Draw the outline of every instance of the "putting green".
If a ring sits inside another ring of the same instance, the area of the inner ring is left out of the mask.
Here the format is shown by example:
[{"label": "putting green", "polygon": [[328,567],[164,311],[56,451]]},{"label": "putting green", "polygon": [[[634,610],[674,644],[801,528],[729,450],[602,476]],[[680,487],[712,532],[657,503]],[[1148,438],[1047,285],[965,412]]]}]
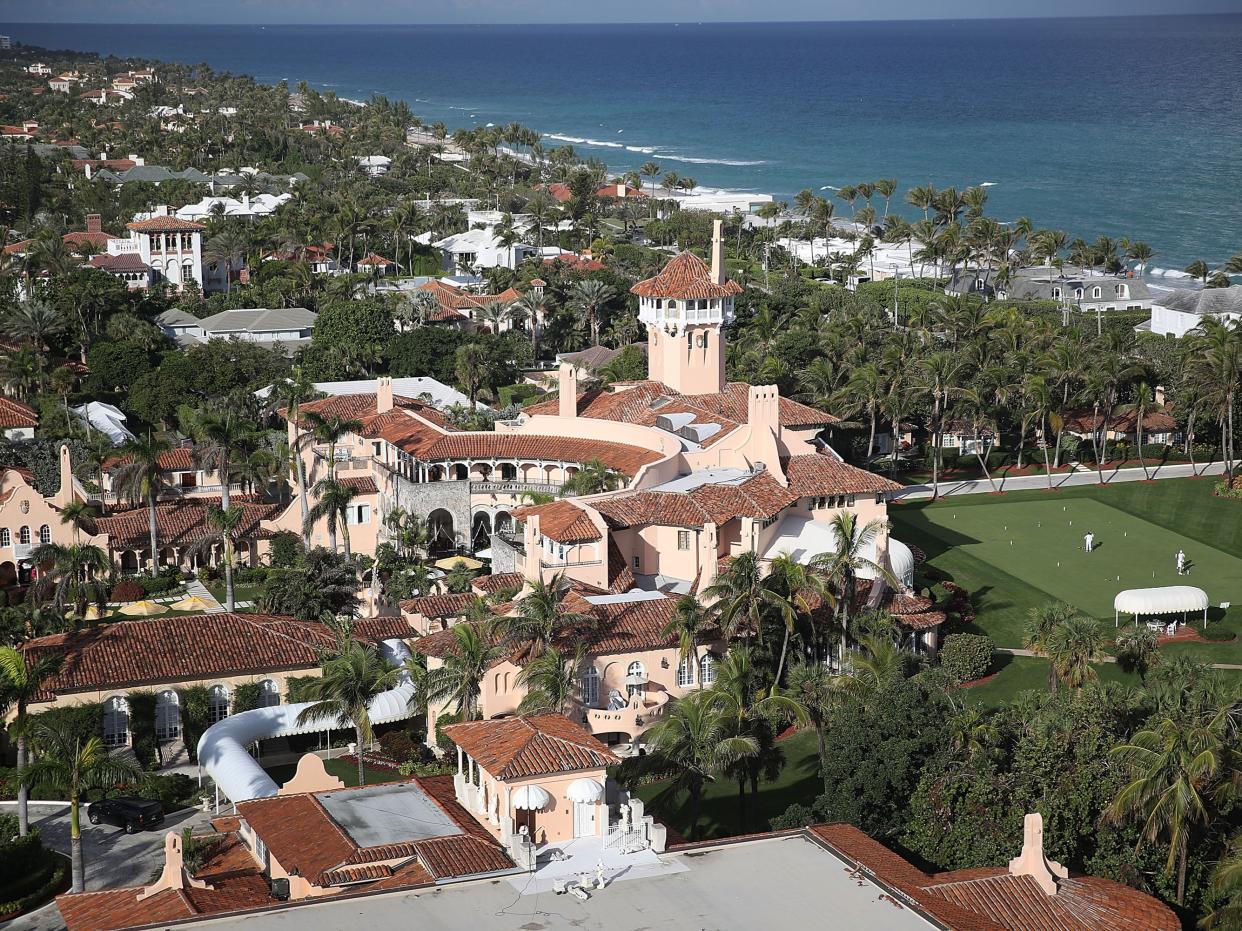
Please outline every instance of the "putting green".
[{"label": "putting green", "polygon": [[[961,505],[951,502],[901,513],[894,535],[901,539],[902,524],[917,531],[913,536],[961,551],[1047,594],[1050,599],[1068,601],[1094,617],[1113,620],[1113,597],[1123,589],[1189,584],[1205,589],[1213,608],[1223,602],[1242,604],[1242,560],[1091,498],[1051,499],[1044,501],[1001,502],[991,498]],[[1185,552],[1190,568],[1189,576],[1177,576],[1175,558],[1179,548]],[[1083,536],[1089,530],[1095,533],[1096,547],[1090,555],[1083,550]],[[1221,614],[1214,609],[1208,617]]]}]

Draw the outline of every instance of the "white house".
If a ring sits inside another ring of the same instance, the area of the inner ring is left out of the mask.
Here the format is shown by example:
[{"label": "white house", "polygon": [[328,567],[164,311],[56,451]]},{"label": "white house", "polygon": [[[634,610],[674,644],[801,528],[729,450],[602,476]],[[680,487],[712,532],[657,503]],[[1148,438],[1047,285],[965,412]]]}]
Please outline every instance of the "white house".
[{"label": "white house", "polygon": [[45,63],[37,62],[30,65],[25,69],[29,74],[42,76],[45,75],[50,75],[52,71],[51,67]]},{"label": "white house", "polygon": [[446,237],[432,245],[442,253],[442,265],[445,271],[449,272],[500,267],[514,270],[527,258],[536,254],[537,249],[520,241],[505,245],[493,229],[473,229]]},{"label": "white house", "polygon": [[1233,321],[1236,325],[1242,318],[1242,286],[1235,285],[1227,288],[1209,288],[1201,290],[1172,290],[1157,294],[1152,300],[1150,327],[1153,333],[1180,338],[1200,325],[1203,320],[1210,317],[1223,321]]},{"label": "white house", "polygon": [[175,216],[180,219],[199,221],[215,215],[231,217],[247,217],[266,216],[272,214],[282,205],[291,199],[292,195],[288,193],[277,195],[263,193],[252,197],[248,194],[241,195],[240,199],[224,196],[206,196],[194,204],[188,204],[177,210]]},{"label": "white house", "polygon": [[371,155],[367,156],[360,156],[356,158],[361,170],[369,176],[373,177],[377,177],[387,173],[391,164],[392,159],[386,156],[380,155]]},{"label": "white house", "polygon": [[159,315],[156,320],[161,329],[183,347],[213,339],[234,339],[259,343],[288,351],[305,344],[310,340],[317,315],[303,307],[286,308],[250,308],[226,310],[201,320],[175,308]]},{"label": "white house", "polygon": [[166,281],[181,290],[192,280],[202,289],[204,285],[202,258],[202,225],[170,215],[169,207],[158,207],[149,218],[138,220],[127,225],[130,235],[129,239],[113,239],[108,242],[108,252],[112,255],[137,254],[150,269],[154,282]]}]

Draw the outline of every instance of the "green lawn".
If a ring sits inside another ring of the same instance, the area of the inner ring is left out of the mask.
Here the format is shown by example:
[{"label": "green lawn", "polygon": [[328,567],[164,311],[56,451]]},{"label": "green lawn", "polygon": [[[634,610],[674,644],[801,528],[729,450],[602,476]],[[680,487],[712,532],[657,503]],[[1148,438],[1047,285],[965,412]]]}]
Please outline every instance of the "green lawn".
[{"label": "green lawn", "polygon": [[[700,837],[704,839],[720,837],[767,829],[769,819],[783,813],[795,801],[810,805],[822,790],[819,775],[816,734],[813,730],[804,730],[779,743],[786,756],[786,762],[778,778],[770,782],[761,782],[757,810],[749,798],[746,826],[739,825],[737,783],[732,780],[718,780],[708,785],[702,804],[700,818]],[[689,814],[684,797],[675,801],[671,808],[660,813],[661,819],[683,834],[687,835]],[[662,790],[663,784],[656,783],[641,787],[637,794],[647,802]]]},{"label": "green lawn", "polygon": [[[976,595],[977,626],[1004,647],[1020,647],[1028,609],[1051,600],[1063,600],[1102,620],[1113,621],[1112,598],[1121,589],[1192,583],[1206,590],[1213,605],[1228,601],[1236,605],[1226,615],[1217,608],[1210,609],[1208,637],[1225,639],[1242,631],[1242,504],[1212,497],[1212,481],[1185,479],[1104,487],[1084,486],[1051,493],[1044,490],[943,499],[935,504],[917,502],[891,508],[894,537],[923,548],[931,563]],[[1219,662],[1242,662],[1242,640],[1235,638],[1230,644],[1176,644],[1167,650]],[[1193,570],[1188,578],[1176,575],[1174,560],[1178,548],[1185,550]],[[1089,529],[1096,533],[1097,548],[1090,556],[1082,551],[1082,535]]]},{"label": "green lawn", "polygon": [[[234,584],[235,601],[240,602],[247,601],[256,602],[261,594],[262,586],[254,584]],[[208,590],[221,604],[225,604],[225,585],[223,581],[217,581],[207,585]]]},{"label": "green lawn", "polygon": [[[325,760],[325,768],[328,773],[342,779],[347,786],[354,786],[358,785],[356,764],[337,758]],[[294,776],[297,764],[263,767],[278,785],[282,785]],[[387,770],[365,767],[365,776],[367,784],[391,781],[401,778],[398,773]]]}]

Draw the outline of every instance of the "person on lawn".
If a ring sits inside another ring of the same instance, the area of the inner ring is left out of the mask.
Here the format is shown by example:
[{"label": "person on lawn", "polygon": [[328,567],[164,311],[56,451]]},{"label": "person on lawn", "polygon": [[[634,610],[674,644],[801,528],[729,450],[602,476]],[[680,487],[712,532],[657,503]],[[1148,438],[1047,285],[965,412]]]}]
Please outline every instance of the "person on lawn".
[{"label": "person on lawn", "polygon": [[1089,553],[1093,552],[1095,539],[1093,531],[1088,531],[1084,537],[1084,548],[1085,552]]},{"label": "person on lawn", "polygon": [[1180,576],[1185,574],[1186,566],[1186,557],[1183,550],[1179,549],[1176,555],[1176,560],[1177,574]]}]

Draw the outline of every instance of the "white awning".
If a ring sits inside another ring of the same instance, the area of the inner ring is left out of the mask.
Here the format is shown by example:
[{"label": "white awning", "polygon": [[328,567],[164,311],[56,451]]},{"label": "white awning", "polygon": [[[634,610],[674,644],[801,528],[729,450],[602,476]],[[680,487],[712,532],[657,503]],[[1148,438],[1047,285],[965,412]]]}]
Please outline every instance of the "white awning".
[{"label": "white awning", "polygon": [[[839,545],[832,523],[790,515],[782,520],[775,535],[760,555],[767,560],[782,554],[788,554],[797,562],[805,564],[821,553],[837,553]],[[888,542],[888,554],[893,576],[907,587],[912,586],[915,563],[912,551],[903,543],[890,536]],[[879,565],[876,535],[860,547],[860,556]],[[859,578],[875,580],[876,573],[867,566],[858,571]]]},{"label": "white awning", "polygon": [[540,810],[546,807],[551,801],[551,795],[544,789],[537,785],[524,785],[514,791],[511,797],[511,807],[516,810]]},{"label": "white awning", "polygon": [[581,803],[589,803],[596,802],[604,795],[604,788],[595,780],[587,778],[580,778],[571,783],[567,790],[566,795],[569,800]]},{"label": "white awning", "polygon": [[1209,605],[1208,595],[1202,590],[1196,587],[1179,585],[1162,587],[1125,590],[1115,595],[1114,606],[1116,612],[1135,615],[1156,615],[1205,611]]}]

